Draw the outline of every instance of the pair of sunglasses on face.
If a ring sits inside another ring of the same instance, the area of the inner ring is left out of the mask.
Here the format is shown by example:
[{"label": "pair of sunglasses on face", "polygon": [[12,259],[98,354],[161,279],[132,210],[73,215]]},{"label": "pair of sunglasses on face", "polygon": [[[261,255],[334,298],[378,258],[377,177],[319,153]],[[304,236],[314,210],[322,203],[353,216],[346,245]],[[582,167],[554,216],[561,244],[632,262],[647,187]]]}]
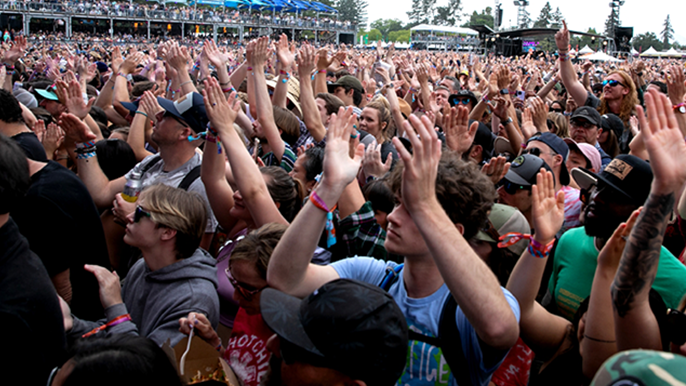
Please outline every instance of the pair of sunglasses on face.
[{"label": "pair of sunglasses on face", "polygon": [[608,85],[611,87],[616,87],[614,86],[620,85],[624,87],[626,87],[624,84],[617,80],[605,80],[602,82],[602,86],[604,87]]}]

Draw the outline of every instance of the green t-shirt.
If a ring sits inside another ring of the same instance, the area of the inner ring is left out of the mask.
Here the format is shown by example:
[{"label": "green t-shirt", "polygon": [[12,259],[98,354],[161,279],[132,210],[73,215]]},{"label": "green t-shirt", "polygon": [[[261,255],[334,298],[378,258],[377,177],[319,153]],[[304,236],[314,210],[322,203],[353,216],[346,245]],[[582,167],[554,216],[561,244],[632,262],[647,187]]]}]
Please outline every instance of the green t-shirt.
[{"label": "green t-shirt", "polygon": [[[568,230],[559,241],[555,253],[552,272],[547,290],[553,295],[560,315],[571,321],[581,302],[590,295],[593,280],[597,264],[598,251],[594,244],[594,238],[586,235],[584,227]],[[681,299],[686,292],[686,267],[673,256],[666,248],[662,247],[656,277],[652,287],[660,294],[668,308],[677,308]]]}]

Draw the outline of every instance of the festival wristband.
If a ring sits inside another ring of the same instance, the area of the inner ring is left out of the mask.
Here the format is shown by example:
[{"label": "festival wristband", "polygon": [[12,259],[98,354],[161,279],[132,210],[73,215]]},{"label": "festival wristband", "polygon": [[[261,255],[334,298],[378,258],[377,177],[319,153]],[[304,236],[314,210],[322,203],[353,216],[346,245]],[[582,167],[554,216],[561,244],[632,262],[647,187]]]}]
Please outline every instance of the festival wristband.
[{"label": "festival wristband", "polygon": [[521,240],[527,239],[530,241],[527,250],[532,256],[540,258],[547,258],[554,245],[555,240],[554,239],[546,245],[544,245],[535,240],[532,235],[524,234],[515,232],[511,232],[501,236],[497,245],[500,248],[506,248],[516,243]]},{"label": "festival wristband", "polygon": [[112,327],[124,322],[132,320],[130,314],[126,314],[117,317],[113,319],[107,323],[98,327],[83,335],[82,334],[82,338],[85,338],[93,335],[110,327]]}]

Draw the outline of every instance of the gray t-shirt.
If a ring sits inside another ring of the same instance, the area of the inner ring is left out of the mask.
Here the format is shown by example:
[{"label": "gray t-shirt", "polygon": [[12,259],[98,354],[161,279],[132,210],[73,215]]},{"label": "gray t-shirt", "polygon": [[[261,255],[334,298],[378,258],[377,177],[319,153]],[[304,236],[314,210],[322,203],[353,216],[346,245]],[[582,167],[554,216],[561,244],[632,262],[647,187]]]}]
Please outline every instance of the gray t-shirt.
[{"label": "gray t-shirt", "polygon": [[[173,187],[177,187],[191,170],[202,163],[202,157],[196,152],[191,159],[175,170],[164,172],[164,160],[160,160],[146,171],[144,175],[142,175],[141,180],[143,189],[156,184],[163,184]],[[193,181],[188,189],[189,192],[197,192],[202,197],[208,211],[208,220],[205,232],[210,233],[214,232],[218,224],[209,204],[204,185],[199,177]],[[130,171],[125,176],[128,180],[133,172],[141,172],[149,162],[150,162],[159,155],[152,155],[147,157],[139,163]]]}]

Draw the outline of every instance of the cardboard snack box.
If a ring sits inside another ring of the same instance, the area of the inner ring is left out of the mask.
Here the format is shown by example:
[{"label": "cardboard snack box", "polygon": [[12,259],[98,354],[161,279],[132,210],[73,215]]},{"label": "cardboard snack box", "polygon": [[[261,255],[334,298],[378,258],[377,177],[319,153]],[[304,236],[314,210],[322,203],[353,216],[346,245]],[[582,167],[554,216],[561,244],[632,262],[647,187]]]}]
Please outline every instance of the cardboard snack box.
[{"label": "cardboard snack box", "polygon": [[232,369],[224,359],[220,357],[220,353],[213,347],[197,336],[193,336],[188,354],[185,361],[184,375],[181,375],[179,366],[181,358],[187,347],[188,337],[184,338],[172,349],[168,341],[161,347],[172,360],[182,381],[186,384],[191,385],[197,385],[202,384],[203,386],[218,385],[241,386],[241,385]]}]

